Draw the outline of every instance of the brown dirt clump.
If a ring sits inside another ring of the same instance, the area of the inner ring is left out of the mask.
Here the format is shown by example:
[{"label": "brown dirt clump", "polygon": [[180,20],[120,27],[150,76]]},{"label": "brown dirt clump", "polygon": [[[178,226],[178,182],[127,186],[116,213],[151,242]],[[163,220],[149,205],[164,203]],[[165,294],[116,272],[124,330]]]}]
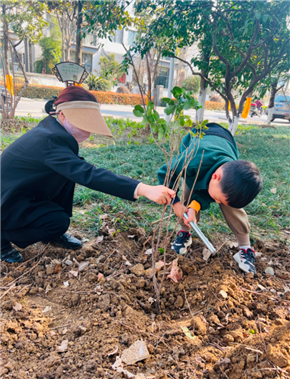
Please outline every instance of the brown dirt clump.
[{"label": "brown dirt clump", "polygon": [[[196,239],[186,257],[178,256],[178,265],[184,274],[178,283],[165,279],[161,293],[161,313],[156,316],[155,295],[152,281],[145,271],[151,267],[151,256],[145,254],[146,260],[142,258],[143,243],[148,239],[143,229],[133,229],[126,233],[104,233],[103,238],[86,242],[80,251],[72,251],[50,246],[41,256],[36,256],[45,247],[40,243],[23,250],[26,261],[23,265],[2,263],[2,315],[1,335],[2,351],[1,378],[34,379],[77,378],[85,379],[98,378],[128,378],[126,371],[118,372],[111,367],[119,356],[137,340],[145,341],[150,358],[123,367],[136,378],[174,378],[178,379],[195,378],[219,379],[284,378],[290,377],[290,283],[288,275],[290,268],[289,249],[282,244],[256,242],[255,249],[262,254],[257,259],[257,277],[240,272],[232,258],[235,248],[223,247],[216,256],[206,263],[202,257],[203,245]],[[170,250],[167,254],[167,263],[177,258],[176,253]],[[276,275],[265,274],[265,268],[271,265]],[[163,268],[156,276],[163,275]],[[144,246],[150,249],[150,242]],[[159,260],[164,259],[160,252]],[[167,264],[165,270],[170,271]]]}]

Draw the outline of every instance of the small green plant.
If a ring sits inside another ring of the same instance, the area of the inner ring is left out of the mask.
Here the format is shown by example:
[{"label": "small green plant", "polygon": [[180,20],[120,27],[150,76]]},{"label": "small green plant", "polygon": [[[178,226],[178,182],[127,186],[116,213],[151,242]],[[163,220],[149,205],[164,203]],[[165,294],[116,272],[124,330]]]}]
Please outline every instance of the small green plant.
[{"label": "small green plant", "polygon": [[[164,111],[165,115],[170,116],[170,121],[166,122],[154,108],[154,102],[148,102],[146,111],[141,105],[136,105],[133,112],[136,117],[142,117],[143,119],[142,124],[149,124],[152,132],[152,138],[154,138],[154,134],[157,133],[157,139],[159,142],[170,139],[172,144],[174,145],[174,150],[177,150],[180,141],[183,135],[189,131],[185,128],[191,128],[193,124],[190,116],[184,115],[184,111],[190,109],[195,109],[196,111],[202,107],[198,101],[192,96],[192,92],[179,87],[174,87],[171,92],[174,98],[175,99],[163,98],[162,101],[167,104],[167,106]],[[207,129],[206,125],[209,120],[205,120],[201,123],[197,122],[194,125],[197,133],[191,132],[193,136],[199,135],[201,139],[203,135],[202,129]]]},{"label": "small green plant", "polygon": [[102,77],[98,77],[95,75],[91,73],[86,80],[85,83],[87,83],[89,87],[89,90],[102,91],[110,91],[111,87],[111,85],[110,81],[105,79]]}]

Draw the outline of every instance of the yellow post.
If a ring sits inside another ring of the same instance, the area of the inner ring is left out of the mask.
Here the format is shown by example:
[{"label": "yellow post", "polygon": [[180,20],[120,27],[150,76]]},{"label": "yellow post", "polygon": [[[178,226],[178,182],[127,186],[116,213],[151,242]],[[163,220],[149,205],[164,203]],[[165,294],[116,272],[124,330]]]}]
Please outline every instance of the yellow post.
[{"label": "yellow post", "polygon": [[13,80],[13,79],[12,75],[6,75],[6,85],[7,89],[12,96],[14,95]]},{"label": "yellow post", "polygon": [[246,119],[248,116],[250,111],[251,103],[251,97],[247,97],[245,103],[243,111],[241,115],[242,118]]}]

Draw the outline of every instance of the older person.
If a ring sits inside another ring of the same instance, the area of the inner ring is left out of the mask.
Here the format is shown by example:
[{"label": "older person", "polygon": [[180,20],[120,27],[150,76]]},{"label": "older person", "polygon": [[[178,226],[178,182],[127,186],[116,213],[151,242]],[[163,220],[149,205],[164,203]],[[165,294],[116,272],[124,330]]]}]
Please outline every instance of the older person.
[{"label": "older person", "polygon": [[97,168],[78,156],[79,148],[79,143],[88,138],[91,133],[113,137],[100,112],[98,103],[93,95],[81,87],[72,86],[63,90],[57,99],[46,104],[46,112],[50,115],[40,122],[36,127],[19,138],[3,152],[1,159],[1,175],[2,179],[1,198],[2,213],[1,218],[1,259],[11,263],[24,261],[19,251],[12,247],[11,242],[20,248],[24,248],[38,241],[51,242],[68,249],[78,249],[82,247],[81,241],[65,233],[69,227],[72,210],[75,183],[79,184],[94,190],[102,192],[128,200],[135,201],[140,196],[144,196],[151,200],[160,204],[168,204],[175,193],[164,186],[150,186],[131,178],[115,174],[103,168]]}]

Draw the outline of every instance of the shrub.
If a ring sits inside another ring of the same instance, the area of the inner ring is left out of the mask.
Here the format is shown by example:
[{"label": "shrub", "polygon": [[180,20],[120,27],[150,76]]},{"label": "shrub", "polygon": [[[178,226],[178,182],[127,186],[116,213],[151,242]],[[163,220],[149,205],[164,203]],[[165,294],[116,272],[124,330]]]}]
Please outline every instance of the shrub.
[{"label": "shrub", "polygon": [[210,101],[206,101],[205,104],[205,109],[208,110],[225,110],[225,103],[222,103]]},{"label": "shrub", "polygon": [[124,86],[119,86],[121,87],[118,87],[116,91],[117,93],[130,94],[130,92],[128,88]]},{"label": "shrub", "polygon": [[214,95],[210,100],[211,102],[215,102],[222,103],[224,102],[220,96],[216,95]]},{"label": "shrub", "polygon": [[182,87],[188,91],[192,91],[195,95],[198,92],[200,84],[200,77],[195,75],[193,75],[191,76],[186,78],[183,83]]},{"label": "shrub", "polygon": [[97,77],[96,75],[92,74],[90,74],[86,80],[86,84],[88,85],[89,89],[89,90],[100,91],[108,91],[111,89],[111,85],[110,81],[105,79],[101,77]]},{"label": "shrub", "polygon": [[110,104],[131,105],[142,105],[142,102],[141,95],[137,94],[124,94],[112,92],[91,91],[96,97],[99,102],[105,104]]},{"label": "shrub", "polygon": [[[133,105],[138,105],[138,104],[142,105],[142,100],[141,95],[137,94],[124,94],[112,92],[106,91],[108,92],[102,91],[90,91],[97,99],[100,103],[107,104]],[[64,88],[60,87],[47,86],[37,85],[29,85],[25,90],[23,96],[24,97],[35,99],[50,99],[54,96],[58,96]],[[18,94],[22,87],[22,85],[16,84],[16,93]],[[146,97],[145,103],[147,99]]]}]

